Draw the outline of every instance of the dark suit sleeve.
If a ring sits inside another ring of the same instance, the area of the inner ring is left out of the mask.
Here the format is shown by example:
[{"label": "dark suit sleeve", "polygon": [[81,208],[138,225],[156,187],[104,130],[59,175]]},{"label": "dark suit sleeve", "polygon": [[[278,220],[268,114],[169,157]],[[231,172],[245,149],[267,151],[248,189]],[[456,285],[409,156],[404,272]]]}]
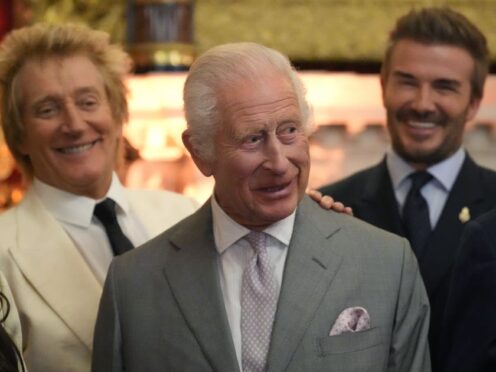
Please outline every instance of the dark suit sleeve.
[{"label": "dark suit sleeve", "polygon": [[408,242],[403,238],[403,262],[399,290],[397,307],[392,338],[390,356],[388,366],[388,371],[392,371],[399,372],[403,371],[418,372],[426,372],[431,370],[428,343],[429,315],[430,315],[428,299],[423,282],[421,278],[416,260]]},{"label": "dark suit sleeve", "polygon": [[494,315],[496,308],[496,242],[494,238],[496,226],[496,218],[484,227],[477,220],[469,223],[465,228],[456,260],[451,284],[440,346],[444,357],[444,370],[453,372],[460,371],[482,372],[483,371],[496,371],[496,321]]},{"label": "dark suit sleeve", "polygon": [[331,196],[337,201],[341,202],[345,205],[354,208],[356,207],[357,200],[359,200],[359,196],[363,195],[363,187],[365,183],[365,180],[361,180],[358,175],[355,175],[339,182],[335,183],[319,188],[319,190],[322,194]]},{"label": "dark suit sleeve", "polygon": [[105,283],[102,297],[100,303],[98,315],[95,330],[93,346],[92,372],[119,372],[123,371],[121,352],[121,338],[120,325],[117,306],[114,274],[114,261],[111,265]]}]

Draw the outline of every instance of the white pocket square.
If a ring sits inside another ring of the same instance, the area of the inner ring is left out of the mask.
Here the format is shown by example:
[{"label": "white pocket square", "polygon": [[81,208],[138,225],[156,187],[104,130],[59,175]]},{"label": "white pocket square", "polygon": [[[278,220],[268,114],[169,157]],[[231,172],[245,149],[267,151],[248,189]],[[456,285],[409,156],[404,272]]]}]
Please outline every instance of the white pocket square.
[{"label": "white pocket square", "polygon": [[343,333],[350,332],[358,332],[366,330],[370,328],[370,317],[366,309],[362,307],[350,307],[342,311],[336,320],[332,327],[330,331],[329,336],[334,336],[339,335]]}]

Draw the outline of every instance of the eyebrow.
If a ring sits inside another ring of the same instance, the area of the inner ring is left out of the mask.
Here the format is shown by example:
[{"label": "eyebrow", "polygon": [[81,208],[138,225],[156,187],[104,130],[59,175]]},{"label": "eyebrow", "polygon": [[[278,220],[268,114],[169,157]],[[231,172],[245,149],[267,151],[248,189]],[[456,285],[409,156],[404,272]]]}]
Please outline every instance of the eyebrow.
[{"label": "eyebrow", "polygon": [[[35,109],[44,104],[50,102],[58,102],[60,101],[60,97],[56,95],[51,94],[44,96],[34,102],[29,106]],[[27,105],[26,108],[28,108]]]},{"label": "eyebrow", "polygon": [[452,88],[460,88],[462,84],[458,81],[453,79],[441,78],[440,79],[436,79],[434,82],[434,84],[445,86],[448,86]]},{"label": "eyebrow", "polygon": [[[444,78],[439,78],[434,80],[433,84],[439,84],[447,86],[450,86],[454,88],[458,88],[462,85],[460,81],[454,79]],[[394,71],[393,74],[396,78],[412,80],[417,80],[417,78],[413,75],[409,73],[401,71]]]},{"label": "eyebrow", "polygon": [[78,95],[88,93],[95,93],[99,95],[99,93],[98,89],[92,86],[87,86],[89,87],[83,87],[76,89],[75,94]]},{"label": "eyebrow", "polygon": [[417,80],[415,76],[409,73],[401,71],[394,71],[393,74],[394,77],[399,78],[406,79],[410,79]]},{"label": "eyebrow", "polygon": [[[33,102],[33,106],[35,106],[51,101],[61,101],[61,96],[57,94],[48,94]],[[91,93],[95,93],[98,95],[100,95],[97,89],[93,87],[89,86],[91,87],[84,87],[76,89],[74,93],[75,96],[78,96],[82,94]]]}]

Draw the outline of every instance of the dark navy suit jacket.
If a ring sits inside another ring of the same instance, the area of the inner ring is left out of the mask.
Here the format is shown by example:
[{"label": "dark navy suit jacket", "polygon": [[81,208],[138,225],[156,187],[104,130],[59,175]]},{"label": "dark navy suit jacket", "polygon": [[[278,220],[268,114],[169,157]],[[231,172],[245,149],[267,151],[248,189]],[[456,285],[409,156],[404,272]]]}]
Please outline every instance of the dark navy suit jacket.
[{"label": "dark navy suit jacket", "polygon": [[446,361],[445,366],[445,371],[456,372],[468,371],[475,372],[492,372],[496,370],[496,227],[496,209],[467,224],[462,239],[455,263],[442,336],[441,351]]}]

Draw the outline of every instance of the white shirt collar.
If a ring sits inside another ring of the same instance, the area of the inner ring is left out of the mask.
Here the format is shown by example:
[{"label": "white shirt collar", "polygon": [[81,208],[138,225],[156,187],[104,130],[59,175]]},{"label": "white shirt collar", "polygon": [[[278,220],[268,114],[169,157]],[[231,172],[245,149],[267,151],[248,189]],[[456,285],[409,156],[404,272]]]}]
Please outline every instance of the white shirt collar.
[{"label": "white shirt collar", "polygon": [[[57,220],[86,228],[90,225],[92,218],[95,204],[102,200],[97,200],[84,196],[74,194],[58,189],[43,182],[34,177],[32,188],[35,193],[41,200],[43,204]],[[114,172],[111,184],[106,196],[114,200],[120,210],[125,213],[128,213],[130,208],[126,196],[125,189]]]},{"label": "white shirt collar", "polygon": [[[213,219],[213,223],[214,237],[217,249],[220,255],[228,248],[251,231],[250,230],[234,221],[233,219],[226,214],[212,195],[211,199],[211,203]],[[288,246],[292,235],[296,211],[293,211],[293,213],[287,217],[271,225],[264,230],[264,232],[278,240],[286,246]]]},{"label": "white shirt collar", "polygon": [[[462,166],[466,156],[465,150],[463,148],[459,148],[455,153],[446,159],[427,168],[427,170],[439,183],[448,193],[450,191]],[[387,151],[386,163],[392,180],[394,189],[397,189],[407,178],[407,177],[416,170],[412,167],[391,148],[390,147]]]}]

